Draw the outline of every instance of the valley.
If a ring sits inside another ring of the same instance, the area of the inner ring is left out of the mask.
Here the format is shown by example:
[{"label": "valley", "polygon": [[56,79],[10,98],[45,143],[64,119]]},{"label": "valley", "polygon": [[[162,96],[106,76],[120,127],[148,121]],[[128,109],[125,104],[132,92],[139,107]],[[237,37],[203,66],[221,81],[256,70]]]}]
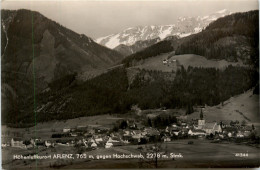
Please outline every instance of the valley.
[{"label": "valley", "polygon": [[[37,12],[25,9],[13,10],[1,10],[2,45],[1,62],[2,102],[1,143],[3,159],[2,164],[4,168],[22,169],[35,168],[39,169],[102,168],[195,168],[199,167],[212,168],[223,168],[259,167],[260,118],[259,113],[259,38],[259,10],[233,13],[225,9],[203,16],[179,17],[175,23],[168,25],[134,26],[117,33],[93,39],[84,34],[80,34]],[[46,159],[34,158],[38,156],[46,157]],[[114,154],[123,155],[121,159]]]}]

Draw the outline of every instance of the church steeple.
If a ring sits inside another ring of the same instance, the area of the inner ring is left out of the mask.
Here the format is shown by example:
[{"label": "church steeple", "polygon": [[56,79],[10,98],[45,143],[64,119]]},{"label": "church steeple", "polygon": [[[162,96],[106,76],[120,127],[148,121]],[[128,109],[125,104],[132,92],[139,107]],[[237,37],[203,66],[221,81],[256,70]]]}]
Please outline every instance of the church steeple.
[{"label": "church steeple", "polygon": [[203,112],[201,108],[200,116],[200,120],[203,120]]},{"label": "church steeple", "polygon": [[200,119],[198,119],[198,126],[200,129],[205,125],[205,121],[203,117],[203,112],[201,108],[200,115]]}]

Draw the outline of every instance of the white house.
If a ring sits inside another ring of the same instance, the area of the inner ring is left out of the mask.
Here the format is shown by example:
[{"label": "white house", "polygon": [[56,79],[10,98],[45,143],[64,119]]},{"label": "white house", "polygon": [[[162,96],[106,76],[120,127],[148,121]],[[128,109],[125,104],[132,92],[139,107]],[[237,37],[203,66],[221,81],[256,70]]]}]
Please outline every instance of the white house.
[{"label": "white house", "polygon": [[95,140],[97,144],[98,142],[98,144],[104,140],[101,138],[96,138]]},{"label": "white house", "polygon": [[163,64],[167,64],[168,63],[168,59],[164,59],[163,62]]},{"label": "white house", "polygon": [[200,129],[191,129],[188,131],[188,135],[193,136],[195,136],[204,135],[202,136],[206,135],[205,131],[204,131]]},{"label": "white house", "polygon": [[96,148],[97,146],[97,145],[94,141],[91,145],[92,148]]},{"label": "white house", "polygon": [[46,140],[45,142],[44,140],[44,143],[47,148],[53,145],[52,144],[51,142]]},{"label": "white house", "polygon": [[240,131],[239,131],[236,136],[239,138],[243,138],[244,136],[244,134]]},{"label": "white house", "polygon": [[107,142],[105,146],[105,148],[111,148],[113,145],[113,143]]},{"label": "white house", "polygon": [[65,133],[70,132],[71,129],[69,128],[63,128],[63,132]]},{"label": "white house", "polygon": [[24,148],[26,148],[26,145],[22,143],[24,142],[17,139],[12,138],[11,141],[11,147]]}]

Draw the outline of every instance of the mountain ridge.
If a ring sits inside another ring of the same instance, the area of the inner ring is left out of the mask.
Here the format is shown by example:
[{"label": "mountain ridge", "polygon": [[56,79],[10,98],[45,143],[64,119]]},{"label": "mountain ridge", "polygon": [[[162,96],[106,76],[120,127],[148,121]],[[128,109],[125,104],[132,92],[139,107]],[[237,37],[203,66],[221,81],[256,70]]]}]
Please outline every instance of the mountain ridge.
[{"label": "mountain ridge", "polygon": [[141,40],[142,41],[156,38],[160,38],[162,40],[167,37],[170,36],[177,36],[181,38],[193,34],[195,34],[203,30],[210,22],[214,21],[219,18],[231,14],[231,12],[225,9],[224,10],[218,11],[209,15],[201,17],[200,16],[194,17],[179,17],[176,23],[175,24],[167,25],[158,25],[144,26],[140,26],[128,28],[124,30],[121,32],[98,38],[95,41],[100,44],[108,47],[112,49],[121,44],[123,44],[129,46],[133,45],[136,42]]}]

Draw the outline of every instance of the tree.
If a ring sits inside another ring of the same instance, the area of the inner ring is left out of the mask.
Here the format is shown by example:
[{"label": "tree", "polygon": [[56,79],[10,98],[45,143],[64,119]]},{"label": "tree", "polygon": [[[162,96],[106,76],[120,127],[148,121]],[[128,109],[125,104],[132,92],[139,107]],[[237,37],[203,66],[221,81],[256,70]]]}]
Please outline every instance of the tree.
[{"label": "tree", "polygon": [[186,115],[188,115],[194,112],[193,107],[191,104],[188,104],[186,112]]},{"label": "tree", "polygon": [[166,144],[164,147],[163,144],[164,143],[158,143],[158,141],[157,139],[153,145],[145,145],[145,148],[141,148],[140,150],[144,156],[144,159],[140,159],[139,164],[139,168],[162,168],[164,162],[160,161],[158,161],[162,158],[162,154],[167,154],[168,149]]},{"label": "tree", "polygon": [[148,118],[148,126],[152,127],[152,122],[150,118]]},{"label": "tree", "polygon": [[246,121],[244,119],[241,123],[242,126],[245,126],[246,125]]},{"label": "tree", "polygon": [[127,123],[128,122],[124,120],[120,123],[119,128],[122,129],[126,129],[128,125]]}]

